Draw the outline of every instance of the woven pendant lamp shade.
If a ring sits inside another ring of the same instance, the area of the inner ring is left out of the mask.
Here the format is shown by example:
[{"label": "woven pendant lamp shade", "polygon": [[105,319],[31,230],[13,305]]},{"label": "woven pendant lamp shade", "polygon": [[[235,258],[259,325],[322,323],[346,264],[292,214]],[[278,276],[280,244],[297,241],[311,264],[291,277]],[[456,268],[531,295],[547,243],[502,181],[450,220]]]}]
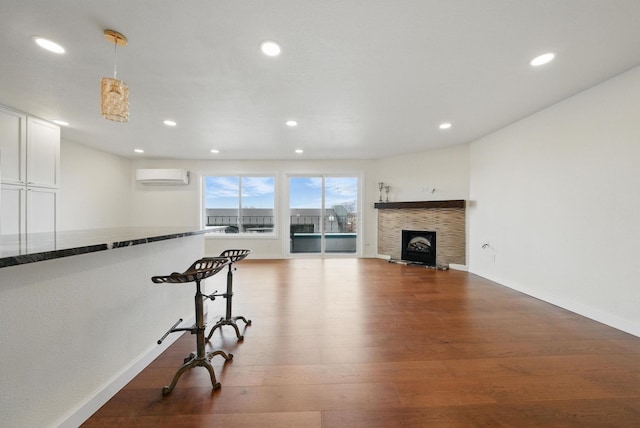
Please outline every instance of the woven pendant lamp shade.
[{"label": "woven pendant lamp shade", "polygon": [[129,90],[126,83],[113,78],[103,77],[100,82],[101,86],[101,110],[102,116],[106,119],[119,122],[127,122],[129,117]]},{"label": "woven pendant lamp shade", "polygon": [[[114,74],[113,78],[105,77],[101,78],[100,82],[101,108],[101,114],[106,119],[118,122],[128,122],[129,116],[129,89],[126,83],[117,79],[117,70],[115,58],[114,59]],[[114,44],[114,58],[117,51],[117,46],[127,46],[127,38],[123,35],[113,30],[105,30],[104,33],[106,40]]]}]

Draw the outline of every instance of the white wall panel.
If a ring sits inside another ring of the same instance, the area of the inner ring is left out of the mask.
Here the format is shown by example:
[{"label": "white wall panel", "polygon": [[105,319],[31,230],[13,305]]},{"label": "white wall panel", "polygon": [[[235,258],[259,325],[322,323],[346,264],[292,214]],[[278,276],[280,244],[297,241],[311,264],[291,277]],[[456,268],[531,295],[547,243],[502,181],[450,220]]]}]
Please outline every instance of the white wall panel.
[{"label": "white wall panel", "polygon": [[[376,183],[383,182],[390,185],[389,200],[393,202],[402,201],[419,201],[442,200],[468,199],[469,191],[469,146],[465,144],[443,149],[432,150],[384,159],[381,159],[378,163]],[[376,202],[379,198],[379,192],[376,185]],[[387,198],[384,191],[383,199]]]},{"label": "white wall panel", "polygon": [[131,226],[131,210],[132,174],[131,161],[127,159],[90,148],[83,145],[63,140],[61,146],[61,183],[58,195],[58,231],[121,227]]},{"label": "white wall panel", "polygon": [[636,68],[473,143],[470,154],[470,232],[469,247],[471,271],[532,295],[640,336],[640,288],[636,285],[640,274],[637,252],[640,239],[640,131],[638,124],[638,100],[640,96],[640,68]]}]

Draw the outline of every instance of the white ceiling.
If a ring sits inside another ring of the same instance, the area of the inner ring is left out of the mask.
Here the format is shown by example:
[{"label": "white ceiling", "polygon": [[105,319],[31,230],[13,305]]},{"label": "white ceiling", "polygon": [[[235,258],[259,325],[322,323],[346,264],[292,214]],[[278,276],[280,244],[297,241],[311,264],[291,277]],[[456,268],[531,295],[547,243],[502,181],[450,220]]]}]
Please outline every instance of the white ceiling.
[{"label": "white ceiling", "polygon": [[[63,138],[127,157],[198,159],[366,159],[386,157],[469,142],[640,64],[640,0],[134,0],[0,0],[0,103],[50,120],[62,118],[71,124],[62,130]],[[103,38],[104,28],[122,32],[129,40],[128,46],[118,49],[118,77],[130,86],[130,122],[118,123],[105,120],[99,114],[99,79],[113,74],[114,47]],[[66,54],[56,55],[38,48],[30,38],[33,34],[49,38],[66,47]],[[265,57],[258,47],[267,38],[281,43],[283,53],[277,58]],[[549,50],[557,53],[556,61],[537,69],[528,65],[530,59]],[[437,128],[445,120],[454,125],[448,132]],[[165,118],[177,121],[175,129],[162,125]],[[297,129],[284,126],[287,119],[299,121]],[[134,147],[146,150],[142,156],[133,153]],[[295,155],[296,148],[304,149],[304,155]]]}]

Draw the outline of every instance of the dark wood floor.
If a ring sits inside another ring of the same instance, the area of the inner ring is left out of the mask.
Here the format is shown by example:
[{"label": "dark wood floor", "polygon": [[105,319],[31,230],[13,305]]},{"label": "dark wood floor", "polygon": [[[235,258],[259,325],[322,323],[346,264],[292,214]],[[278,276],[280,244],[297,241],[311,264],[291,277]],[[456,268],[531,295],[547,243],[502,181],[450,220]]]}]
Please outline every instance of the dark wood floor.
[{"label": "dark wood floor", "polygon": [[[231,326],[213,334],[211,350],[221,348],[235,355],[226,365],[219,355],[213,360],[221,389],[213,393],[206,369],[198,367],[184,374],[172,393],[164,397],[160,389],[169,382],[185,356],[195,348],[194,335],[184,335],[83,425],[87,427],[404,427],[448,427],[452,426],[491,427],[640,427],[640,339],[464,272],[431,270],[370,259],[281,260],[265,261],[248,259],[238,263],[235,278],[234,315],[245,315],[254,322],[244,330],[245,340],[238,343]],[[225,312],[223,299],[210,303],[210,319],[215,321]],[[190,286],[184,293],[194,293]]]}]

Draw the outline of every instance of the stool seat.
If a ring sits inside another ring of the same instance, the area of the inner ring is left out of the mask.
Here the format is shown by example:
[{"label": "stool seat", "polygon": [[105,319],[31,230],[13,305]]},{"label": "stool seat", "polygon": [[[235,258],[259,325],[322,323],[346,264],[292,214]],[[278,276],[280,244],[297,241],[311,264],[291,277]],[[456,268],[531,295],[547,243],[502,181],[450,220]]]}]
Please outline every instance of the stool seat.
[{"label": "stool seat", "polygon": [[222,252],[218,257],[224,257],[229,259],[231,263],[237,262],[242,260],[248,256],[252,252],[247,249],[229,249]]},{"label": "stool seat", "polygon": [[174,272],[166,276],[154,276],[150,279],[155,283],[185,283],[198,281],[207,278],[216,274],[231,262],[227,257],[209,257],[200,259],[195,262],[185,271],[181,273]]},{"label": "stool seat", "polygon": [[175,328],[183,320],[181,319],[173,325],[158,342],[159,345],[171,333],[181,331],[188,331],[196,336],[197,350],[184,359],[184,363],[177,371],[170,385],[163,387],[163,394],[166,395],[172,391],[182,374],[191,368],[199,366],[204,367],[209,371],[213,389],[217,391],[221,386],[216,379],[214,371],[210,361],[215,355],[221,355],[227,362],[233,358],[233,354],[228,354],[223,351],[205,352],[205,332],[206,326],[204,319],[203,301],[207,298],[213,299],[215,295],[208,296],[202,293],[200,284],[201,280],[208,278],[219,272],[231,263],[230,259],[225,257],[209,257],[197,260],[183,273],[175,272],[165,276],[155,276],[151,277],[152,282],[160,284],[167,283],[175,284],[195,282],[196,286],[195,303],[195,324],[189,328]]},{"label": "stool seat", "polygon": [[246,325],[251,325],[252,321],[242,316],[232,316],[233,279],[233,270],[235,270],[233,264],[244,259],[249,255],[251,251],[246,249],[229,249],[222,252],[219,257],[226,257],[229,261],[227,277],[227,288],[226,293],[218,294],[226,299],[226,312],[225,317],[221,317],[219,321],[212,327],[207,337],[209,341],[216,329],[225,325],[232,326],[235,330],[238,341],[242,341],[244,337],[240,332],[236,322],[238,320],[244,321]]}]

